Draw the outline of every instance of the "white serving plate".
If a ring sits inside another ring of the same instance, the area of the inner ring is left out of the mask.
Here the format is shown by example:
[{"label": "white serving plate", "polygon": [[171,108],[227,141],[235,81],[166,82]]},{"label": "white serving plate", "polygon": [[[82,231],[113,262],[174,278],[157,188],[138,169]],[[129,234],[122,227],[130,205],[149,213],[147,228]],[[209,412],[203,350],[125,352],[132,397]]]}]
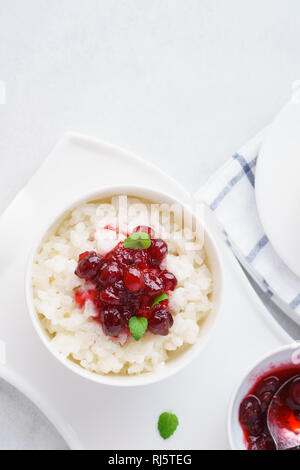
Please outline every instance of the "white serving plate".
[{"label": "white serving plate", "polygon": [[299,181],[300,177],[300,101],[294,98],[279,113],[268,130],[259,154],[256,171],[256,200],[260,217],[264,230],[278,254],[285,263],[296,275],[300,277],[300,187]]},{"label": "white serving plate", "polygon": [[[74,134],[67,134],[58,144],[42,166],[11,204],[0,219],[0,305],[0,339],[6,344],[6,363],[0,366],[0,375],[18,388],[34,401],[53,423],[73,449],[228,449],[229,445],[226,428],[226,415],[232,392],[242,378],[245,372],[256,359],[270,350],[291,342],[291,338],[279,327],[259,300],[246,279],[238,263],[220,236],[217,240],[224,263],[224,297],[219,319],[210,342],[193,363],[176,375],[162,382],[133,389],[106,386],[86,381],[65,368],[47,351],[34,330],[25,305],[24,278],[27,261],[36,235],[51,217],[55,217],[61,206],[77,198],[79,192],[93,191],[101,185],[132,184],[136,183],[165,191],[184,202],[190,198],[188,192],[172,179],[148,163],[122,150],[95,140]],[[161,439],[156,430],[158,415],[165,410],[173,410],[179,417],[180,425],[174,436],[167,441]],[[218,238],[217,230],[212,219],[210,223]]]}]

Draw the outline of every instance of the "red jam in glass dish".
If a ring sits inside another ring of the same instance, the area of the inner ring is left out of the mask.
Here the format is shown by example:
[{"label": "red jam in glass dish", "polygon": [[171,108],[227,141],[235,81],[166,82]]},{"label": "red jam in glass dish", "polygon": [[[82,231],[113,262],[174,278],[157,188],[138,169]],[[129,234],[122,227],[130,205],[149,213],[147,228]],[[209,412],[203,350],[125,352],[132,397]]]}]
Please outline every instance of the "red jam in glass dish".
[{"label": "red jam in glass dish", "polygon": [[[96,319],[101,323],[104,333],[109,336],[117,337],[124,332],[129,334],[129,322],[132,317],[145,317],[148,322],[148,330],[153,334],[166,336],[173,323],[173,318],[169,308],[168,293],[176,288],[177,280],[175,276],[163,268],[163,262],[168,252],[168,247],[165,241],[154,237],[154,232],[150,227],[138,226],[132,233],[141,232],[148,235],[150,246],[146,249],[138,249],[126,248],[122,241],[103,257],[95,252],[85,252],[80,255],[75,275],[86,281],[86,288],[77,288],[74,295],[75,301],[80,308],[84,308],[85,303],[88,299],[93,303],[98,314]],[[161,298],[162,294],[166,295]]]},{"label": "red jam in glass dish", "polygon": [[300,366],[290,365],[273,367],[271,371],[258,378],[255,384],[241,403],[239,411],[239,420],[242,427],[248,450],[276,450],[275,442],[269,432],[267,424],[267,411],[272,399],[275,394],[284,383],[290,379],[295,378],[288,390],[286,401],[286,405],[292,413],[295,421],[300,423]]}]

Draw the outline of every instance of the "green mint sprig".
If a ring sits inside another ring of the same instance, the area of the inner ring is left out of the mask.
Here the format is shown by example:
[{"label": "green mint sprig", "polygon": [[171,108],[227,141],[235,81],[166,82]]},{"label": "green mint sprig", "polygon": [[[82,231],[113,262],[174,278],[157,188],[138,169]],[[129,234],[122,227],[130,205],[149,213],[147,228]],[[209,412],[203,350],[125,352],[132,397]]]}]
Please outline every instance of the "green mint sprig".
[{"label": "green mint sprig", "polygon": [[153,309],[155,305],[156,305],[162,301],[167,299],[169,298],[167,294],[164,293],[162,294],[155,298],[155,299],[152,304],[151,309]]},{"label": "green mint sprig", "polygon": [[147,318],[143,317],[137,318],[139,317],[131,317],[129,321],[129,328],[132,335],[135,340],[138,341],[140,340],[146,331],[148,326],[148,322]]},{"label": "green mint sprig", "polygon": [[174,433],[178,427],[179,421],[176,415],[170,412],[164,412],[159,416],[158,425],[158,429],[160,434],[163,439],[167,439],[171,437]]},{"label": "green mint sprig", "polygon": [[150,235],[144,232],[135,232],[126,239],[123,244],[124,247],[127,248],[138,250],[148,249],[150,247],[151,243]]}]

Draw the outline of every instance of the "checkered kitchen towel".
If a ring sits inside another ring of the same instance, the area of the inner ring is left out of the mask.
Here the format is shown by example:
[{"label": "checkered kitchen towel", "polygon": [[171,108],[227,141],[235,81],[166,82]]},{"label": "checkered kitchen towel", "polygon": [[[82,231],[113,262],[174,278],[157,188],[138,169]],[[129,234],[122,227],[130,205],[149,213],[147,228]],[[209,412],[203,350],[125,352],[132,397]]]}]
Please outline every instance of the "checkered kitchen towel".
[{"label": "checkered kitchen towel", "polygon": [[247,271],[272,300],[279,305],[282,310],[300,324],[300,281],[281,260],[272,247],[264,232],[258,216],[255,198],[255,172],[258,153],[265,131],[263,131],[247,144],[237,153],[215,174],[209,180],[203,188],[196,194],[196,198],[206,202],[217,218],[223,230],[226,240],[241,263]]}]

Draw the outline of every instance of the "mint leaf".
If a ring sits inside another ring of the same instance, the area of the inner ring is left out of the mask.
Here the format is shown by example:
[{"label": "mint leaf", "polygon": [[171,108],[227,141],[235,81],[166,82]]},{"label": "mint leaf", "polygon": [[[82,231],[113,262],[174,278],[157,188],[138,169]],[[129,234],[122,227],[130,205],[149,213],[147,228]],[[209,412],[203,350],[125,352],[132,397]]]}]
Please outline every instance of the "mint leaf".
[{"label": "mint leaf", "polygon": [[151,243],[150,235],[144,232],[135,232],[126,239],[123,244],[124,247],[127,248],[139,250],[147,249],[150,247]]},{"label": "mint leaf", "polygon": [[132,317],[129,321],[129,328],[131,333],[133,337],[136,341],[139,341],[146,331],[148,326],[148,322],[147,318],[143,317],[138,318],[136,317]]},{"label": "mint leaf", "polygon": [[179,421],[176,415],[172,413],[168,412],[165,412],[160,415],[158,423],[158,429],[160,434],[163,439],[167,439],[173,435],[177,428],[179,423]]},{"label": "mint leaf", "polygon": [[162,301],[167,299],[169,298],[167,294],[164,293],[162,294],[155,298],[155,299],[152,304],[151,309],[153,309],[155,305],[156,305]]}]

